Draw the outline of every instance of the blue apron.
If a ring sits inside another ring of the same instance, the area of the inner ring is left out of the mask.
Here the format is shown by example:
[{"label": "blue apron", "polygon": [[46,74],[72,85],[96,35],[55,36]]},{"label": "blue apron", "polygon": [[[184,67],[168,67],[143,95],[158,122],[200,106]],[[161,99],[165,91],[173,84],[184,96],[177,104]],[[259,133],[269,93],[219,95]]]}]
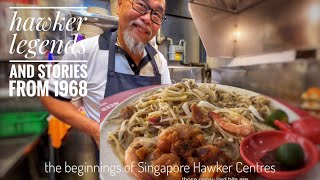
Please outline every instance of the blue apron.
[{"label": "blue apron", "polygon": [[115,44],[117,37],[117,31],[113,32],[111,31],[108,33],[112,33],[109,42],[109,56],[108,67],[107,80],[104,97],[107,97],[120,92],[128,90],[146,86],[153,85],[161,84],[161,76],[155,61],[154,56],[152,52],[156,52],[153,47],[149,44],[146,45],[146,47],[147,55],[150,57],[152,66],[153,66],[154,76],[150,77],[151,76],[142,76],[136,75],[126,74],[115,72],[115,58],[116,48],[117,48]]}]

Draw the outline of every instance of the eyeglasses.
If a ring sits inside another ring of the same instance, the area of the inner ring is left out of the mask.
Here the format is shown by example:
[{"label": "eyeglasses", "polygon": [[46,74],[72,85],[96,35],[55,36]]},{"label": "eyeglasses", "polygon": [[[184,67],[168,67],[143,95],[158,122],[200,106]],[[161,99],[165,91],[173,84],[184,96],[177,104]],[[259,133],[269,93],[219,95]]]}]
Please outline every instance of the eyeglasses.
[{"label": "eyeglasses", "polygon": [[142,0],[133,0],[132,3],[132,5],[133,9],[139,13],[144,15],[144,14],[148,13],[149,10],[151,10],[151,12],[150,16],[152,21],[157,24],[159,25],[163,24],[161,23],[166,20],[166,16],[162,13],[155,9],[152,9],[147,3]]}]

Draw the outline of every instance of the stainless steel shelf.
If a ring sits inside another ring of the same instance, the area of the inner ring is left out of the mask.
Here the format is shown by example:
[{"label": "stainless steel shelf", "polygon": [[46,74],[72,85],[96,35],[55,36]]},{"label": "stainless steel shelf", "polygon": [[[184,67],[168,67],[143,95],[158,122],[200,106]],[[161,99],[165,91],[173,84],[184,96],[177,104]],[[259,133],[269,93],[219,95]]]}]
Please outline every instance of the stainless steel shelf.
[{"label": "stainless steel shelf", "polygon": [[71,10],[69,11],[73,16],[78,17],[87,17],[87,21],[85,22],[97,23],[104,24],[113,25],[117,26],[118,24],[118,17],[114,16],[102,15],[98,14],[90,13],[86,11],[77,11]]},{"label": "stainless steel shelf", "polygon": [[[118,17],[115,16],[103,15],[92,13],[85,11],[68,10],[65,12],[70,13],[71,16],[76,17],[87,17],[86,22],[93,24],[105,30],[113,27],[117,27],[118,25]],[[14,55],[7,54],[0,56],[0,62],[7,62],[10,60],[20,60],[25,59],[24,55],[12,54]],[[31,59],[40,60],[41,60],[45,58],[44,56],[40,55],[38,56]]]}]

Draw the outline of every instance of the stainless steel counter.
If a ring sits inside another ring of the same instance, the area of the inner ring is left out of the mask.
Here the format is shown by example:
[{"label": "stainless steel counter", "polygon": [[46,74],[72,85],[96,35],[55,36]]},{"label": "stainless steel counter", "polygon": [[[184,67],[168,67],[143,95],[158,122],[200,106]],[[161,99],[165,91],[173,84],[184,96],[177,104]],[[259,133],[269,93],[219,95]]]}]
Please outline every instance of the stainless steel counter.
[{"label": "stainless steel counter", "polygon": [[287,63],[265,64],[249,66],[235,67],[224,67],[211,69],[211,83],[215,83],[233,86],[250,90],[282,100],[296,106],[299,106],[301,102],[301,95],[304,91],[310,87],[315,86],[320,86],[319,76],[320,74],[320,60],[310,59],[308,60],[298,60],[293,62]]},{"label": "stainless steel counter", "polygon": [[21,160],[27,155],[28,155],[37,143],[39,140],[40,136],[36,135],[30,135],[28,136],[13,137],[7,138],[0,138],[0,179],[12,168]]},{"label": "stainless steel counter", "polygon": [[203,68],[202,67],[198,67],[182,66],[168,66],[171,78],[172,81],[176,82],[180,82],[181,80],[185,78],[194,79],[197,83],[201,83],[203,78],[202,77],[202,72]]}]

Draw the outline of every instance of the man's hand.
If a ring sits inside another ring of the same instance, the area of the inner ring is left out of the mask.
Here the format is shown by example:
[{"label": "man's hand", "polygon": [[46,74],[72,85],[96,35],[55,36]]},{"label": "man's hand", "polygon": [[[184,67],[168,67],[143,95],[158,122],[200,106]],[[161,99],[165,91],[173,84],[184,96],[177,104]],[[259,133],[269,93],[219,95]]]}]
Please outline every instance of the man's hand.
[{"label": "man's hand", "polygon": [[76,128],[85,133],[93,138],[99,149],[100,141],[100,127],[99,123],[85,116],[78,111],[76,107],[69,102],[60,100],[57,99],[49,96],[45,97],[41,97],[41,101],[42,103],[47,109],[50,113],[62,121]]}]

